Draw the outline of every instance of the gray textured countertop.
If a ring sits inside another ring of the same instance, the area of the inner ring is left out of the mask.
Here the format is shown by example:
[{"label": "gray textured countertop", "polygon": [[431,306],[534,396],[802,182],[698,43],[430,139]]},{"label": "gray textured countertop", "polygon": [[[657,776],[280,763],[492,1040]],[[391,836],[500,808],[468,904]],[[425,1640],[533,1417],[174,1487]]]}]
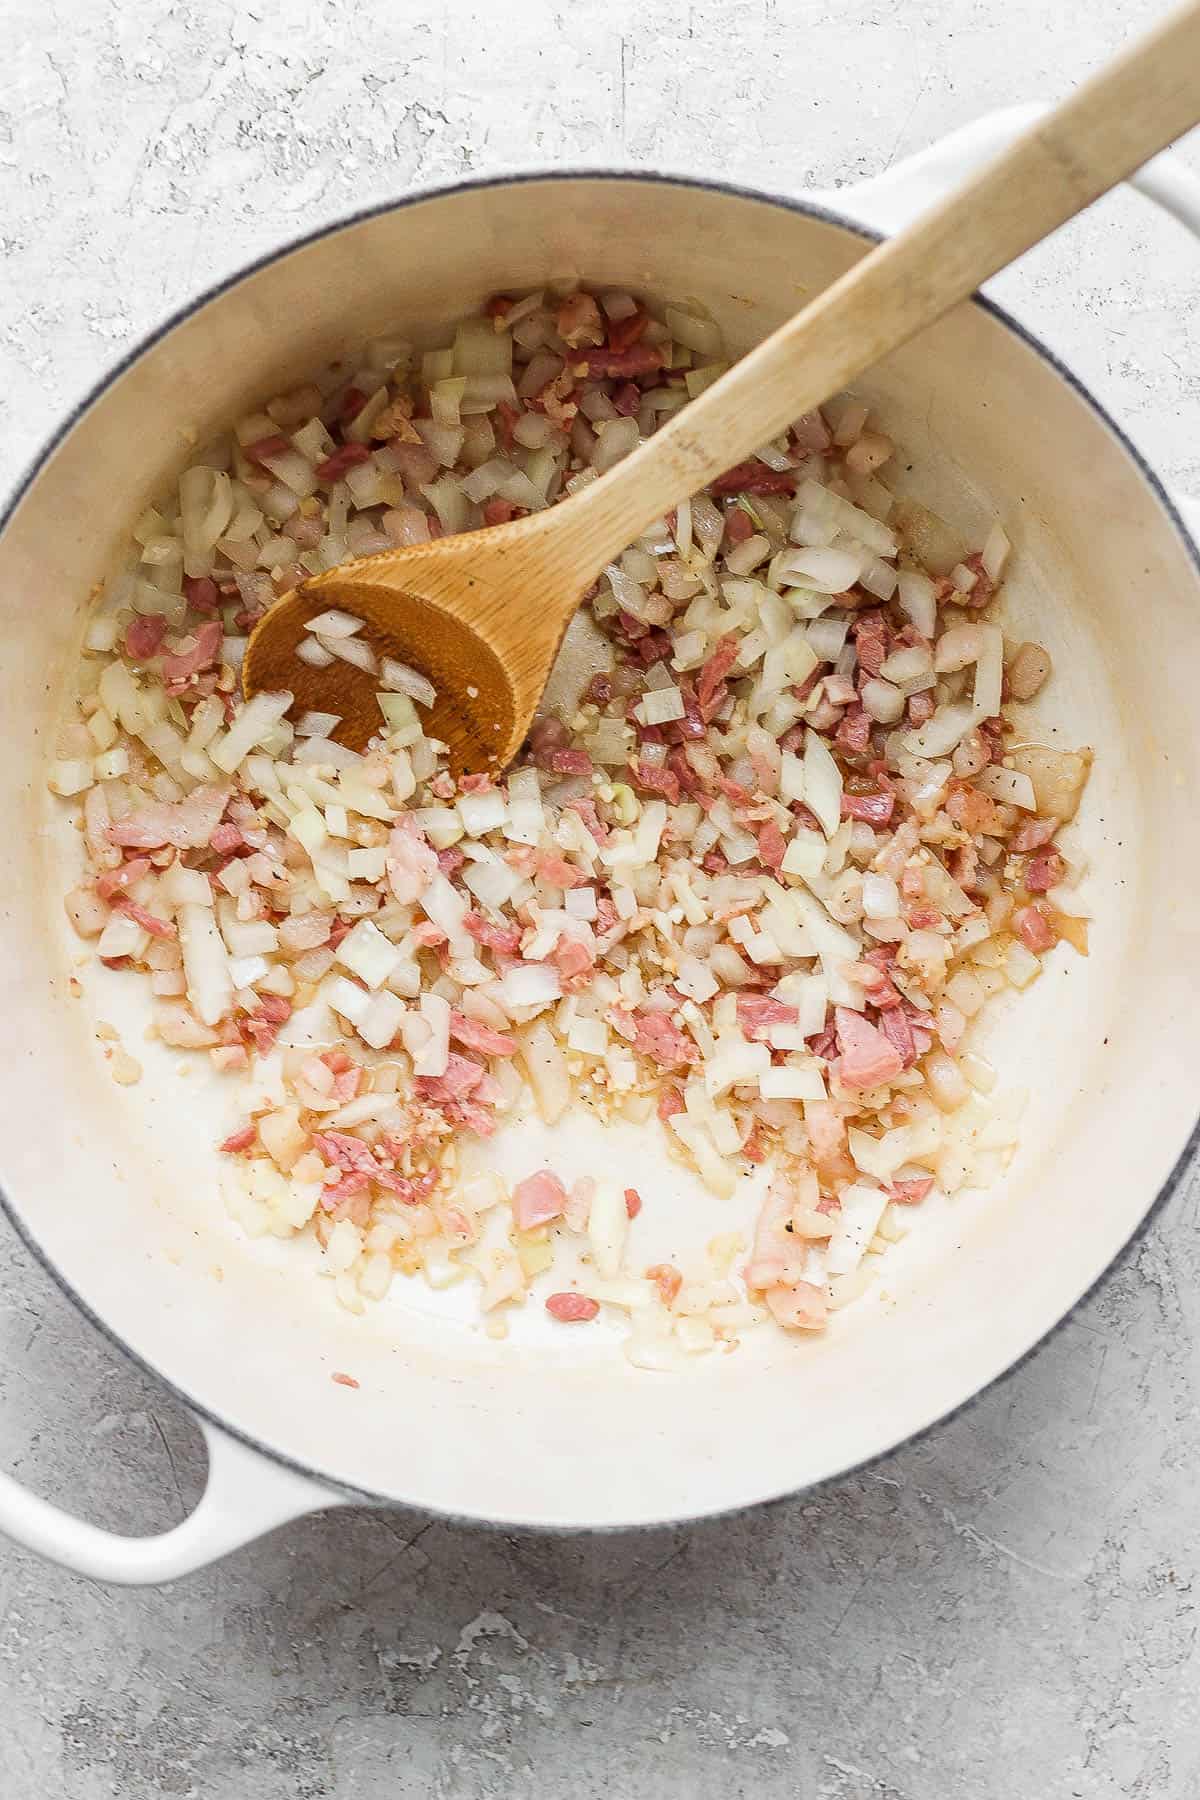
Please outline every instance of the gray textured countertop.
[{"label": "gray textured countertop", "polygon": [[[805,1800],[1190,1800],[1200,1789],[1196,1569],[1200,1550],[1196,1181],[1186,1182],[1127,1263],[1028,1364],[950,1424],[868,1473],[744,1519],[672,1532],[575,1541],[477,1533],[411,1516],[350,1512],[293,1526],[164,1592],[108,1592],[0,1543],[0,1779],[7,1800],[203,1795],[205,1800],[529,1796],[798,1796]],[[994,105],[1053,95],[1158,8],[1122,0],[815,4],[815,0],[609,0],[602,6],[359,0],[0,0],[1,476],[9,478],[96,375],[193,291],[286,238],[412,184],[518,165],[603,162],[722,174],[779,190],[846,183],[880,168]],[[203,1452],[190,1421],[77,1315],[7,1229],[0,1225],[0,1467],[98,1522],[134,1532],[165,1527],[196,1499]],[[999,284],[1012,309],[1065,353],[1168,479],[1200,493],[1199,247],[1143,203],[1122,194]]]}]

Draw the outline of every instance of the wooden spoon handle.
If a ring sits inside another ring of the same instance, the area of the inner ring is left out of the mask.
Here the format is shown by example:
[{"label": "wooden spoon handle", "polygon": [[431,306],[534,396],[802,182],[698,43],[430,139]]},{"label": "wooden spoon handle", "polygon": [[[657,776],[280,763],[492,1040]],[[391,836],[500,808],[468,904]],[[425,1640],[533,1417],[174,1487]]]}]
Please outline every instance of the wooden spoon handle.
[{"label": "wooden spoon handle", "polygon": [[1034,245],[1200,121],[1200,0],[1192,0],[1096,76],[948,197],[940,201],[899,235],[879,245],[596,484],[565,503],[574,514],[575,564],[586,559],[599,568],[681,499],[697,491],[974,291],[982,282]]}]

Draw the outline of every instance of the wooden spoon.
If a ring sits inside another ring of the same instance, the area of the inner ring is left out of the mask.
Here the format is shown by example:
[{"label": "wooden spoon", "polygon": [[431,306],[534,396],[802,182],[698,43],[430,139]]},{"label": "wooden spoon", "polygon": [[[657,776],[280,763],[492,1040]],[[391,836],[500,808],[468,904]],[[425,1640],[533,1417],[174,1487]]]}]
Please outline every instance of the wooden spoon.
[{"label": "wooden spoon", "polygon": [[560,503],[512,523],[350,561],[307,581],[272,607],[250,636],[244,663],[244,693],[291,691],[298,709],[340,714],[339,740],[359,749],[381,725],[374,678],[341,662],[314,670],[294,654],[309,618],[333,606],[361,616],[372,647],[426,673],[439,696],[424,718],[428,733],[446,742],[455,772],[503,769],[525,739],[568,622],[601,569],[670,508],[702,488],[976,289],[978,285],[1080,211],[1200,120],[1200,5],[1200,0],[1177,12],[898,236],[884,241],[601,479]]}]

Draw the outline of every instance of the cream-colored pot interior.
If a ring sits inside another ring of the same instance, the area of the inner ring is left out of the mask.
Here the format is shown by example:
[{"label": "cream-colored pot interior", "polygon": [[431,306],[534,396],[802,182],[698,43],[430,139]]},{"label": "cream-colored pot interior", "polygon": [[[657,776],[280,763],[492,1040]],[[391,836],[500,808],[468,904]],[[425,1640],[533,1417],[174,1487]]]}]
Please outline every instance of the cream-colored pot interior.
[{"label": "cream-colored pot interior", "polygon": [[[1003,1187],[930,1210],[875,1290],[815,1342],[762,1333],[735,1354],[702,1359],[680,1377],[635,1372],[605,1334],[521,1332],[492,1344],[457,1304],[436,1305],[406,1281],[362,1319],[341,1311],[294,1246],[245,1241],[223,1212],[212,1140],[233,1106],[229,1094],[131,1044],[147,1068],[139,1088],[114,1087],[93,1032],[97,1016],[135,1028],[120,976],[68,993],[74,944],[61,918],[63,835],[43,786],[55,704],[74,657],[89,589],[104,574],[132,520],[197,440],[323,359],[385,328],[421,336],[498,290],[533,288],[558,277],[705,300],[740,349],[762,336],[861,253],[862,239],[842,225],[758,199],[666,181],[579,177],[500,184],[420,200],[344,228],[270,263],[199,308],[106,386],[30,483],[0,540],[6,758],[0,818],[6,857],[0,998],[9,1047],[0,1095],[3,1181],[14,1217],[76,1295],[114,1334],[206,1414],[298,1465],[372,1494],[489,1520],[603,1527],[708,1513],[796,1489],[877,1454],[969,1398],[1058,1321],[1129,1239],[1169,1177],[1196,1121],[1194,1039],[1200,989],[1195,943],[1197,740],[1193,705],[1200,686],[1200,583],[1186,543],[1159,491],[1091,404],[1010,326],[978,305],[965,306],[857,386],[905,445],[914,489],[975,534],[998,509],[1017,546],[1008,604],[1013,631],[1047,643],[1058,670],[1041,703],[1061,745],[1093,744],[1098,759],[1074,841],[1086,849],[1096,919],[1088,962],[1066,952],[988,1037],[1002,1084],[1031,1088],[1020,1151]],[[574,1173],[604,1158],[682,1231],[694,1194],[660,1152],[654,1124],[640,1134],[577,1130],[553,1152]],[[511,1166],[536,1166],[548,1152],[534,1140],[502,1151]],[[354,1373],[357,1392],[330,1381],[335,1369]]]}]

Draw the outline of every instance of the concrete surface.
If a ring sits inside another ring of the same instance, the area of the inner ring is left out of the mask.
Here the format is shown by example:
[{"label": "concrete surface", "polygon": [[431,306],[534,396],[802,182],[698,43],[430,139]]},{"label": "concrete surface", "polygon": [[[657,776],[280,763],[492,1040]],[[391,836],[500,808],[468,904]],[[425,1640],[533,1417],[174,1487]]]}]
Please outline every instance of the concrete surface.
[{"label": "concrete surface", "polygon": [[[519,1796],[794,1797],[804,1800],[1191,1800],[1199,1790],[1196,1468],[1200,1246],[1194,1181],[1185,1183],[1127,1264],[1026,1367],[941,1431],[861,1477],[733,1523],[585,1542],[481,1534],[410,1516],[355,1513],[299,1524],[166,1592],[108,1592],[0,1545],[0,1783],[6,1800],[200,1795],[205,1800]],[[714,172],[780,189],[854,181],[993,105],[1055,93],[1157,9],[1139,0],[900,0],[608,0],[604,6],[416,0],[2,0],[0,80],[0,475],[10,476],[97,373],[191,292],[290,235],[415,182],[516,165],[603,161]],[[0,1466],[95,1520],[134,1532],[165,1527],[194,1502],[204,1455],[189,1420],[78,1317],[7,1230],[0,1228]],[[1014,309],[1070,356],[1167,476],[1199,492],[1200,250],[1140,202],[1120,196],[1001,284]]]}]

